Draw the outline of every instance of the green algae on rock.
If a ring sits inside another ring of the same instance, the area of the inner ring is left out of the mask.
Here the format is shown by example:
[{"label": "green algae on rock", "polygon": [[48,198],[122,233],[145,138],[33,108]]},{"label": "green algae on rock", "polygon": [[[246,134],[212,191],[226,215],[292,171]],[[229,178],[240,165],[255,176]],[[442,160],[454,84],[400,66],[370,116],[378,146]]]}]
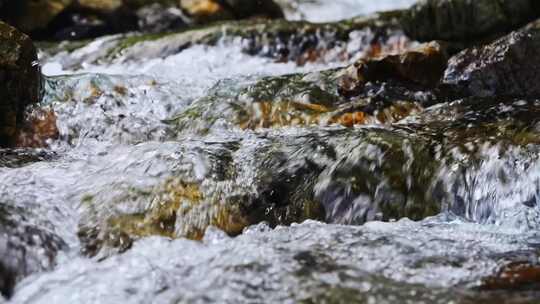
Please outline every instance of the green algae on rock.
[{"label": "green algae on rock", "polygon": [[41,84],[41,76],[37,60],[37,52],[29,37],[21,33],[14,28],[4,23],[0,22],[0,80],[2,83],[0,90],[0,146],[7,146],[13,144],[16,133],[23,120],[23,116],[26,106],[38,102],[40,98]]}]

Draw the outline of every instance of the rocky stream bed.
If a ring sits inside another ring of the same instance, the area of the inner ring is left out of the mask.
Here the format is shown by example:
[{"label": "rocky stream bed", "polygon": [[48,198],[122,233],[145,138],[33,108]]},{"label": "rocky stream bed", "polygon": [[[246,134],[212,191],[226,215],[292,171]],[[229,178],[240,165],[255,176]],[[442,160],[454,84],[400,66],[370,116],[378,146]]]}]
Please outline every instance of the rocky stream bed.
[{"label": "rocky stream bed", "polygon": [[534,0],[338,0],[268,0],[112,1],[68,0],[0,2],[0,36],[0,303],[532,303],[540,303],[540,5]]}]

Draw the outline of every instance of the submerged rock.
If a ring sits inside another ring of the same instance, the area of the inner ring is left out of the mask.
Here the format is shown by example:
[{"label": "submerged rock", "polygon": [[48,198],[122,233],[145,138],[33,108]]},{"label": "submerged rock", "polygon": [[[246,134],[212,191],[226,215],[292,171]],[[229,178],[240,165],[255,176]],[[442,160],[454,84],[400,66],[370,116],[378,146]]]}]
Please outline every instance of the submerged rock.
[{"label": "submerged rock", "polygon": [[[170,148],[177,152],[168,166],[175,169],[169,176],[160,178],[153,186],[147,187],[128,181],[103,186],[87,193],[81,204],[83,212],[79,236],[89,254],[97,254],[101,249],[113,247],[129,248],[132,240],[151,235],[200,239],[208,226],[215,226],[232,235],[240,234],[246,226],[265,221],[273,226],[314,219],[343,224],[359,224],[375,220],[387,221],[406,217],[417,220],[447,210],[468,220],[484,223],[502,219],[499,213],[536,208],[536,186],[519,193],[513,192],[517,182],[535,183],[540,139],[536,131],[539,122],[540,102],[499,99],[484,100],[472,98],[449,104],[442,104],[384,127],[368,126],[357,128],[301,126],[297,128],[276,125],[259,127],[254,131],[223,131],[228,122],[234,123],[234,109],[242,107],[242,102],[232,106],[226,95],[219,95],[219,103],[208,104],[208,99],[199,100],[201,113],[194,107],[185,108],[185,123],[178,126],[178,135],[183,144]],[[219,140],[211,136],[204,140],[185,140],[196,131],[214,133],[219,129]],[[470,180],[481,181],[485,189],[470,193]],[[522,166],[515,166],[514,159],[524,157]],[[536,219],[527,223],[533,227],[540,224]]]},{"label": "submerged rock", "polygon": [[[311,189],[317,173],[321,170],[312,158],[305,158],[304,150],[311,155],[323,141],[312,137],[302,138],[303,146],[287,139],[280,141],[274,138],[230,139],[224,142],[197,141],[184,143],[176,153],[178,160],[171,163],[178,170],[170,177],[162,179],[153,186],[142,188],[119,180],[114,186],[114,193],[101,189],[87,194],[80,205],[83,213],[79,234],[85,253],[94,255],[104,248],[118,247],[121,251],[130,247],[131,240],[152,235],[159,235],[176,238],[185,237],[201,240],[208,226],[216,226],[231,235],[238,235],[248,226],[265,221],[273,226],[285,225],[310,219],[325,219],[321,207],[305,189]],[[257,141],[258,146],[251,146],[250,141]],[[296,153],[299,158],[291,158]]]},{"label": "submerged rock", "polygon": [[540,21],[535,21],[527,26],[504,37],[490,44],[465,50],[450,59],[442,84],[461,95],[486,96],[531,96],[536,97],[540,96],[540,55],[538,51],[540,47]]},{"label": "submerged rock", "polygon": [[41,76],[37,60],[37,52],[29,37],[21,33],[14,28],[4,23],[0,22],[0,81],[2,84],[0,87],[0,146],[7,146],[13,144],[17,129],[21,126],[25,109],[27,105],[38,102],[40,93],[41,81]]},{"label": "submerged rock", "polygon": [[540,7],[536,0],[421,0],[406,12],[403,19],[404,27],[408,35],[414,39],[424,41],[438,40],[459,41],[476,41],[503,34],[511,30],[519,27],[531,21],[540,16]]}]

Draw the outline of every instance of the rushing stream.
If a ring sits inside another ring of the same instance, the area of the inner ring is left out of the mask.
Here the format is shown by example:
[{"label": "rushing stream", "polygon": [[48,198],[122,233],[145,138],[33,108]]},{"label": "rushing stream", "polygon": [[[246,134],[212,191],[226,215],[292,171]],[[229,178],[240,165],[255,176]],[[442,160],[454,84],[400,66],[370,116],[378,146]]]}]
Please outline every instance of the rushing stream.
[{"label": "rushing stream", "polygon": [[[516,100],[482,110],[462,99],[465,110],[455,105],[438,105],[391,125],[373,124],[355,127],[286,125],[274,128],[238,127],[235,109],[227,101],[235,98],[249,104],[249,89],[265,77],[301,73],[322,78],[320,71],[348,65],[356,59],[328,53],[324,60],[302,65],[245,53],[240,39],[226,39],[213,46],[194,45],[172,55],[130,59],[128,54],[107,63],[91,60],[112,37],[103,37],[72,53],[42,53],[42,72],[47,75],[44,102],[37,111],[54,111],[60,135],[47,149],[0,150],[0,221],[12,222],[17,236],[0,246],[15,257],[11,268],[20,270],[24,261],[26,277],[17,284],[8,303],[522,303],[537,303],[540,293],[529,289],[518,291],[487,291],[486,280],[511,263],[539,264],[540,245],[540,146],[534,134],[523,134],[530,144],[516,143],[521,121],[505,121],[507,112],[539,116],[540,100],[530,105]],[[339,0],[320,5],[308,3],[287,14],[290,19],[328,21],[383,9],[408,6],[412,1],[365,1]],[[451,126],[476,126],[477,131],[498,140],[456,142]],[[268,208],[250,218],[245,229],[233,221],[247,204]],[[308,206],[313,199],[323,202],[324,216],[311,216],[320,210],[297,211],[295,205]],[[172,223],[164,214],[170,201],[181,205]],[[480,118],[468,113],[473,110],[493,118],[493,123],[477,124]],[[447,117],[448,128],[431,123],[431,117]],[[361,41],[351,41],[342,49],[362,50]],[[200,108],[206,108],[200,119],[185,120]],[[511,134],[492,126],[499,123],[511,125]],[[445,145],[431,151],[431,141],[445,141]],[[207,225],[228,227],[229,235],[213,226],[201,233]],[[302,194],[302,189],[312,189],[312,198]],[[201,236],[203,241],[192,241],[185,237]],[[320,218],[299,223],[293,223],[302,218]],[[188,207],[185,198],[198,203]],[[443,139],[430,135],[439,131]],[[397,218],[404,212],[411,218]],[[285,203],[293,207],[283,212]],[[139,236],[129,240],[124,234]]]}]

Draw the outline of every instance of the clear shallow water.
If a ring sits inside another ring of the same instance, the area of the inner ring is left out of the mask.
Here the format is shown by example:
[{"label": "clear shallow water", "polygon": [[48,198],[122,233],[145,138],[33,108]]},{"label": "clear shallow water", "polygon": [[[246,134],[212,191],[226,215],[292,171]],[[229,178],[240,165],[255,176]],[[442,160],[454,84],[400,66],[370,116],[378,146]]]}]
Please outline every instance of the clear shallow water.
[{"label": "clear shallow water", "polygon": [[[57,61],[43,63],[46,75],[82,74],[50,78],[45,101],[57,114],[60,139],[51,143],[51,159],[18,168],[0,168],[0,196],[7,205],[32,210],[27,223],[58,236],[63,242],[55,266],[36,247],[34,256],[37,269],[50,270],[31,275],[18,284],[11,303],[262,303],[479,303],[500,300],[496,295],[471,292],[506,263],[513,261],[538,263],[539,243],[537,207],[520,206],[537,191],[539,177],[534,173],[539,161],[519,149],[500,158],[500,150],[495,147],[482,149],[484,161],[473,175],[463,178],[471,184],[455,196],[468,198],[466,211],[459,218],[447,213],[418,222],[405,219],[389,223],[374,221],[361,226],[347,226],[310,222],[272,229],[263,224],[248,228],[240,236],[232,238],[212,227],[201,242],[153,236],[141,238],[126,253],[107,252],[94,258],[82,257],[78,229],[87,220],[89,209],[84,203],[88,197],[120,203],[99,205],[93,212],[138,211],[149,206],[154,191],[170,178],[181,175],[196,181],[217,180],[214,157],[222,157],[232,144],[232,162],[240,169],[233,186],[254,192],[250,183],[256,181],[257,151],[266,148],[271,139],[308,137],[311,131],[294,128],[272,131],[244,131],[226,121],[215,123],[206,135],[175,129],[165,122],[199,100],[216,86],[235,88],[245,86],[262,77],[321,70],[346,63],[313,64],[299,67],[293,63],[277,63],[269,59],[242,54],[237,43],[211,47],[195,46],[166,58],[114,63],[110,65],[88,64],[77,70],[65,70]],[[307,19],[317,21],[340,19],[376,9],[370,6],[349,10],[354,1],[327,2],[324,10],[305,9]],[[352,143],[341,148],[376,159],[382,156],[373,146],[355,150]],[[493,174],[500,167],[515,175],[503,186]],[[312,150],[293,146],[292,163],[297,162]],[[517,303],[534,303],[535,293],[525,293]],[[401,6],[407,4],[387,1],[368,4]],[[439,173],[441,177],[453,176],[450,168]],[[229,191],[227,180],[217,186]],[[362,209],[362,197],[352,205]],[[317,15],[321,11],[333,14]],[[514,160],[515,167],[507,165]]]}]

